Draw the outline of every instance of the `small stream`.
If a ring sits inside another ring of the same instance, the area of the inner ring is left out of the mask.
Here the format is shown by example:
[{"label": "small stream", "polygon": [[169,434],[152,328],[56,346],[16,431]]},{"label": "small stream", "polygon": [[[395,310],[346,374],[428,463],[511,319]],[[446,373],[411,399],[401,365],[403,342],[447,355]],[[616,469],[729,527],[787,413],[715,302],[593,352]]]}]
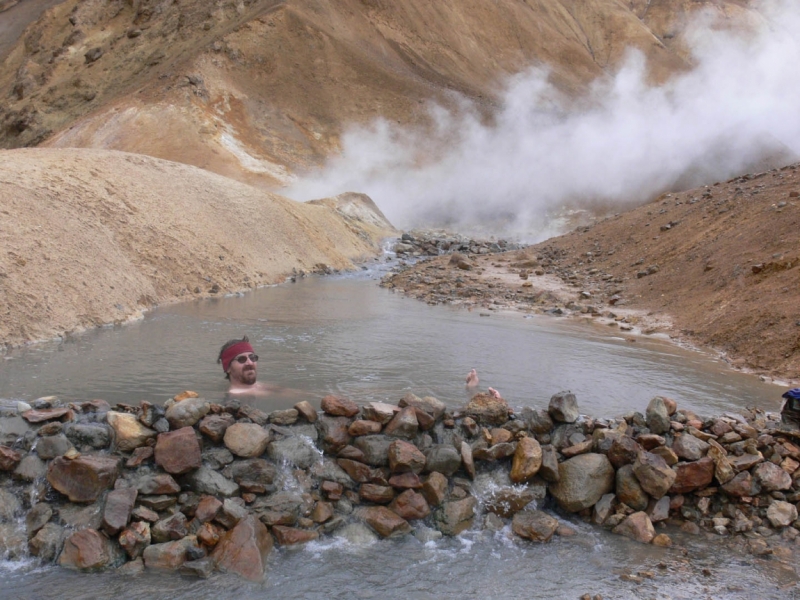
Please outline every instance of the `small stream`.
[{"label": "small stream", "polygon": [[[226,383],[215,357],[224,340],[247,334],[260,357],[259,376],[293,391],[249,402],[265,411],[291,407],[301,397],[319,406],[319,399],[327,393],[343,394],[358,402],[381,400],[395,403],[407,392],[435,396],[454,408],[466,402],[463,379],[470,367],[478,369],[482,385],[498,388],[513,407],[545,407],[551,395],[566,388],[576,393],[582,412],[595,416],[613,416],[644,409],[654,395],[666,395],[705,416],[752,406],[777,412],[782,390],[728,369],[722,361],[644,336],[632,343],[606,326],[591,326],[548,316],[527,317],[514,313],[481,317],[479,313],[420,303],[377,287],[378,268],[355,274],[303,280],[246,294],[160,308],[133,325],[91,331],[73,338],[12,351],[0,364],[0,398],[29,400],[48,395],[78,401],[101,398],[111,403],[161,402],[187,388],[215,401],[225,398]],[[122,595],[127,598],[276,598],[576,598],[588,592],[608,598],[790,598],[796,591],[798,565],[740,554],[719,537],[668,531],[676,543],[671,549],[644,546],[562,515],[577,534],[537,545],[512,539],[510,532],[471,531],[451,540],[425,541],[412,536],[399,540],[331,538],[295,550],[275,549],[265,584],[250,584],[218,573],[205,582],[151,571],[133,578],[112,573],[78,574],[28,561],[0,562],[0,598],[92,598]],[[640,573],[632,582],[620,576]]]}]

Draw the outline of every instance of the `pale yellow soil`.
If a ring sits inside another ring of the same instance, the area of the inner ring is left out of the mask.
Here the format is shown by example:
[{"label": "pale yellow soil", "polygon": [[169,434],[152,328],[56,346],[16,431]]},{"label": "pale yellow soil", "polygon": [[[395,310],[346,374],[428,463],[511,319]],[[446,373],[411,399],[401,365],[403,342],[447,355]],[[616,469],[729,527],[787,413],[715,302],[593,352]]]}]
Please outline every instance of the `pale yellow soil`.
[{"label": "pale yellow soil", "polygon": [[15,344],[61,335],[82,328],[124,321],[157,304],[241,290],[281,281],[294,270],[347,269],[379,252],[381,239],[395,233],[368,197],[354,194],[313,203],[298,203],[197,168],[144,156],[104,150],[23,149],[0,151],[0,343]]}]

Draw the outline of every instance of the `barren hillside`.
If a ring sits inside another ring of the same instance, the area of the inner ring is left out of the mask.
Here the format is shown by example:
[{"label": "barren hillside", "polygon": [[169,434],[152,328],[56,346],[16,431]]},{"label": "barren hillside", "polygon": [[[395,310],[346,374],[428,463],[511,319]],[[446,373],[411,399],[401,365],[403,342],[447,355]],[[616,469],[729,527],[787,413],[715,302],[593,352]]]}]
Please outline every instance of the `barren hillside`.
[{"label": "barren hillside", "polygon": [[193,167],[139,155],[103,150],[25,149],[0,152],[0,343],[14,344],[56,336],[86,327],[123,321],[156,304],[225,293],[281,281],[295,269],[309,271],[352,268],[354,261],[364,260],[379,251],[379,241],[394,232],[368,197],[353,194],[303,205]]},{"label": "barren hillside", "polygon": [[457,97],[470,99],[491,119],[504,78],[536,64],[551,69],[550,81],[569,95],[577,95],[599,76],[615,71],[628,48],[638,48],[647,57],[652,81],[659,81],[689,65],[683,35],[693,14],[705,8],[726,19],[732,16],[759,19],[741,0],[660,0],[621,2],[617,0],[498,0],[489,4],[480,0],[401,1],[375,0],[263,0],[163,3],[152,0],[64,0],[37,18],[35,7],[51,4],[53,0],[24,0],[0,14],[7,23],[4,39],[17,41],[7,48],[0,46],[0,89],[5,97],[0,110],[0,148],[41,145],[119,149],[191,164],[247,182],[270,186],[290,182],[297,173],[319,164],[339,147],[339,136],[348,124],[368,122],[379,116],[403,124],[425,124],[427,99],[452,108]]}]

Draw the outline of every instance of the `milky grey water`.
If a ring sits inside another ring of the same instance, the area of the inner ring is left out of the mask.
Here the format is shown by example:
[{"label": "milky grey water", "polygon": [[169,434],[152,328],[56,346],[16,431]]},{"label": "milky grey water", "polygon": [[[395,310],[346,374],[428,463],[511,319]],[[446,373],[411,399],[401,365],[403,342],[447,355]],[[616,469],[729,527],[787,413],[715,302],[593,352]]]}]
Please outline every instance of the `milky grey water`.
[{"label": "milky grey water", "polygon": [[[662,393],[705,415],[751,406],[777,411],[781,389],[727,369],[723,362],[658,341],[641,338],[632,344],[605,326],[590,327],[549,317],[524,318],[521,314],[482,316],[478,313],[426,305],[377,287],[374,272],[310,280],[260,290],[248,295],[165,307],[152,312],[142,321],[125,327],[87,332],[67,341],[12,351],[0,364],[0,397],[28,399],[54,394],[66,400],[105,399],[110,402],[163,401],[181,390],[192,389],[211,399],[223,399],[226,385],[215,357],[221,343],[247,333],[260,356],[260,376],[296,392],[253,402],[266,410],[289,407],[301,396],[317,403],[327,393],[344,394],[360,402],[376,400],[395,402],[406,392],[436,396],[454,407],[464,404],[463,377],[472,366],[480,371],[482,387],[493,385],[515,406],[545,407],[552,393],[571,388],[585,414],[610,416],[644,408],[651,397]],[[585,593],[601,593],[606,598],[792,598],[797,565],[739,555],[714,538],[674,535],[677,543],[671,550],[639,545],[573,519],[568,521],[579,534],[541,546],[512,540],[507,530],[496,534],[471,532],[457,538],[424,544],[412,537],[366,544],[329,540],[292,551],[273,551],[266,583],[252,585],[219,574],[204,582],[152,572],[133,578],[110,573],[80,575],[26,561],[0,563],[0,598],[92,598],[109,596],[191,598],[576,598]],[[621,580],[621,573],[647,573],[640,583]]]}]

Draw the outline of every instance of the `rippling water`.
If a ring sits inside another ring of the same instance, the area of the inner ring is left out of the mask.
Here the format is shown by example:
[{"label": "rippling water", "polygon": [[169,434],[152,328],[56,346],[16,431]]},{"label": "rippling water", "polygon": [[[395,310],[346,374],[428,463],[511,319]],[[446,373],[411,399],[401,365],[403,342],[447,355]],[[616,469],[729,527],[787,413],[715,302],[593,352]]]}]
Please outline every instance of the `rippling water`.
[{"label": "rippling water", "polygon": [[[211,399],[224,397],[226,386],[215,357],[225,339],[248,334],[260,355],[260,377],[299,391],[293,396],[277,396],[254,403],[267,410],[292,406],[301,394],[316,403],[325,393],[341,393],[358,401],[381,400],[395,402],[406,392],[436,396],[454,407],[464,404],[463,377],[472,366],[478,369],[483,384],[497,387],[513,406],[545,407],[552,393],[571,388],[585,413],[606,417],[644,408],[651,397],[662,393],[703,414],[715,414],[754,405],[777,411],[781,390],[735,372],[710,357],[643,337],[632,343],[604,328],[565,322],[552,317],[523,318],[521,314],[480,317],[478,313],[428,306],[379,288],[370,273],[310,280],[260,290],[251,294],[161,308],[131,326],[89,332],[62,343],[43,344],[12,352],[0,365],[0,397],[29,399],[54,394],[68,400],[103,398],[111,402],[163,401],[181,390],[192,389]],[[0,598],[168,597],[173,598],[576,598],[587,592],[608,598],[794,598],[797,563],[742,556],[713,536],[690,537],[674,531],[676,547],[668,549],[639,545],[573,519],[577,535],[540,545],[511,540],[508,532],[469,532],[461,537],[423,544],[414,538],[360,544],[333,538],[298,550],[277,549],[272,555],[266,583],[250,584],[218,574],[205,582],[152,572],[133,578],[112,573],[78,574],[29,562],[0,562]],[[620,574],[646,573],[640,583],[620,580]]]}]

